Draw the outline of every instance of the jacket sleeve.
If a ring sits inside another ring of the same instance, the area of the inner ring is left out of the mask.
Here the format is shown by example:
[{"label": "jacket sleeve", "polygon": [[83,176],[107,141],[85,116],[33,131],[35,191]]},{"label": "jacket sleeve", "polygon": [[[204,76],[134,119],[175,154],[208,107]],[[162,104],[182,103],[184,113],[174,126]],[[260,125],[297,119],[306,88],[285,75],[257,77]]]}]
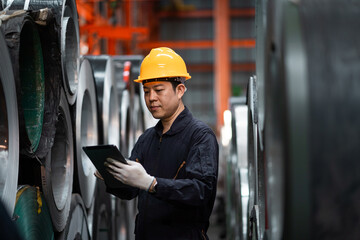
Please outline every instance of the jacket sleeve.
[{"label": "jacket sleeve", "polygon": [[202,205],[214,197],[216,193],[216,189],[218,169],[218,144],[216,138],[212,132],[208,131],[199,135],[190,148],[189,154],[185,165],[186,167],[186,179],[172,179],[156,178],[157,180],[156,192],[154,196],[160,199],[173,201],[184,204],[196,206],[200,206]]}]

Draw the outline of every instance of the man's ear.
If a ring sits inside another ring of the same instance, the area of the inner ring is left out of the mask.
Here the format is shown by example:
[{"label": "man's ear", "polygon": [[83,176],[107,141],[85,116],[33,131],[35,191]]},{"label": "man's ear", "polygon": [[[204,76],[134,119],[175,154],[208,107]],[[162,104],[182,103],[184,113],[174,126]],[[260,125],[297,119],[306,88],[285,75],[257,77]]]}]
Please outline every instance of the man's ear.
[{"label": "man's ear", "polygon": [[183,98],[182,97],[184,94],[186,90],[186,88],[184,84],[179,84],[176,88],[176,92],[179,98]]}]

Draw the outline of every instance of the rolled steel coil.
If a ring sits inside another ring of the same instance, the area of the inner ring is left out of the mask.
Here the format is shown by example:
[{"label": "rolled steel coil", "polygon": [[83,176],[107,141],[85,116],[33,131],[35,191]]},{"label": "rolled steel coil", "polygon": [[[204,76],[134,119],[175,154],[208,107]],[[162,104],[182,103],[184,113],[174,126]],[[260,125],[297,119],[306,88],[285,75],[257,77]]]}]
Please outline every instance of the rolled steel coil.
[{"label": "rolled steel coil", "polygon": [[249,126],[248,133],[248,162],[249,184],[249,211],[250,225],[254,226],[254,228],[250,230],[249,234],[258,238],[263,239],[265,228],[265,186],[263,152],[263,144],[260,132],[261,130],[259,125],[258,110],[258,90],[256,76],[250,78],[248,88],[248,122]]},{"label": "rolled steel coil", "polygon": [[75,106],[75,112],[74,116],[75,122],[75,132],[76,154],[76,171],[77,177],[75,180],[77,184],[78,190],[81,194],[86,208],[90,208],[93,201],[96,182],[96,177],[92,174],[96,171],[94,166],[82,149],[83,146],[98,145],[98,128],[97,109],[95,85],[91,65],[87,59],[83,59],[81,64],[79,76],[79,82],[77,96],[77,100]]},{"label": "rolled steel coil", "polygon": [[120,132],[120,144],[119,148],[122,153],[125,157],[129,157],[129,143],[130,119],[130,96],[128,88],[129,87],[128,82],[123,76],[124,74],[124,62],[113,58],[114,69],[114,73],[116,84],[116,91],[118,96],[119,110]]},{"label": "rolled steel coil", "polygon": [[[127,114],[126,119],[128,118],[128,125],[126,134],[127,142],[125,147],[128,155],[129,155],[136,141],[139,134],[138,129],[142,129],[141,133],[145,127],[144,119],[143,115],[142,108],[140,108],[140,88],[139,84],[133,83],[134,75],[138,75],[140,70],[140,65],[142,60],[142,56],[138,55],[132,56],[117,56],[113,57],[115,69],[115,75],[118,81],[117,85],[120,96],[120,111],[122,115]],[[132,107],[125,111],[126,100],[121,98],[127,97],[127,94],[129,99],[129,103]],[[127,90],[124,95],[121,91]],[[121,118],[125,119],[125,116],[120,116],[120,120]],[[124,107],[121,105],[124,100]],[[122,119],[120,123],[123,123]]]},{"label": "rolled steel coil", "polygon": [[265,151],[266,186],[267,218],[268,229],[267,237],[271,239],[282,239],[284,230],[284,207],[285,203],[284,192],[285,181],[284,177],[285,151],[285,128],[286,122],[284,110],[286,100],[284,93],[285,85],[279,72],[282,56],[281,48],[282,44],[282,38],[281,33],[283,25],[283,0],[277,0],[268,2],[267,13],[267,37],[265,47],[268,62],[265,66],[265,78],[266,83],[264,95],[265,99],[264,141]]},{"label": "rolled steel coil", "polygon": [[24,13],[24,14],[14,17],[2,23],[1,27],[4,33],[11,58],[14,72],[18,102],[20,129],[20,142],[21,152],[30,155],[34,155],[37,150],[42,151],[44,146],[39,146],[43,128],[43,124],[45,103],[45,84],[43,58],[42,48],[38,30],[31,17]]},{"label": "rolled steel coil", "polygon": [[256,164],[257,160],[257,132],[256,134],[257,126],[257,112],[256,99],[257,101],[256,95],[255,78],[251,77],[249,81],[247,101],[248,107],[248,120],[249,128],[247,133],[248,135],[248,160],[249,182],[249,208],[248,212],[250,213],[253,206],[257,204],[258,187],[257,184],[257,168]]},{"label": "rolled steel coil", "polygon": [[114,233],[114,239],[117,240],[134,239],[134,225],[135,219],[133,215],[132,214],[132,210],[130,206],[129,205],[128,201],[117,198],[116,197],[115,202],[114,221],[113,225]]},{"label": "rolled steel coil", "polygon": [[[131,94],[131,96],[134,95],[134,99],[139,98],[140,102],[140,108],[136,114],[135,112],[135,117],[137,114],[138,121],[139,121],[137,129],[146,129],[153,126],[157,123],[157,120],[152,117],[151,113],[147,109],[141,84],[134,83],[133,80],[137,78],[140,74],[140,67],[143,59],[143,55],[125,55],[121,56],[114,56],[115,61],[120,62],[118,63],[123,63],[123,72],[122,77],[123,81],[128,82],[130,81],[130,86],[129,87]],[[139,134],[135,133],[135,138],[136,140]],[[121,76],[120,77],[121,80]]]},{"label": "rolled steel coil", "polygon": [[[359,238],[360,210],[359,205],[354,201],[360,194],[359,158],[360,152],[360,113],[359,109],[360,99],[359,86],[360,67],[360,48],[359,43],[360,35],[358,31],[360,20],[360,9],[357,1],[310,1],[306,0],[297,5],[293,4],[286,10],[286,14],[290,14],[293,10],[294,16],[286,15],[284,22],[290,20],[285,26],[284,56],[286,92],[287,100],[287,117],[290,121],[288,133],[289,164],[285,170],[293,187],[302,184],[302,188],[295,193],[286,186],[287,193],[286,197],[290,201],[285,215],[294,225],[285,225],[310,234],[308,239],[334,239],[338,238],[351,239]],[[296,230],[290,235],[284,235],[290,237],[295,235]],[[298,210],[301,203],[302,211]],[[294,39],[297,34],[299,40]],[[293,18],[299,16],[297,20]]]},{"label": "rolled steel coil", "polygon": [[0,142],[0,162],[1,166],[0,171],[0,196],[3,203],[9,214],[12,215],[14,209],[17,189],[19,157],[19,143],[18,110],[16,92],[11,60],[8,52],[7,45],[0,30],[0,55],[2,59],[0,66]]},{"label": "rolled steel coil", "polygon": [[140,68],[142,61],[144,57],[141,55],[121,55],[117,56],[113,56],[113,60],[116,62],[124,64],[123,68],[123,72],[121,73],[123,81],[129,84],[129,87],[133,89],[135,93],[139,94],[140,90],[142,90],[141,85],[142,84],[137,84],[132,81],[137,78],[140,74]]},{"label": "rolled steel coil", "polygon": [[73,132],[69,106],[64,92],[62,89],[58,114],[58,120],[56,126],[56,133],[53,147],[46,157],[42,169],[42,186],[49,208],[54,228],[58,232],[62,231],[65,227],[69,214],[71,200],[73,181],[74,161]]},{"label": "rolled steel coil", "polygon": [[131,125],[130,104],[130,95],[128,91],[129,90],[123,90],[117,95],[119,95],[120,103],[119,113],[120,123],[120,151],[125,155],[123,156],[128,157],[130,153],[131,149],[130,138],[130,132],[132,124]]},{"label": "rolled steel coil", "polygon": [[[120,108],[119,106],[120,122],[120,149],[125,156],[129,156],[140,132],[142,132],[144,128],[144,124],[142,122],[143,117],[140,117],[140,103],[139,98],[140,84],[136,84],[133,82],[134,74],[137,76],[139,73],[140,64],[142,60],[142,56],[117,56],[113,57],[114,62],[115,76],[117,82]],[[127,225],[121,229],[126,229],[126,235],[133,237],[132,233],[134,228],[134,221],[136,213],[136,201],[134,200],[125,202],[123,207],[128,212],[126,219]],[[123,234],[118,232],[114,235],[120,237]],[[117,207],[119,209],[118,204]]]},{"label": "rolled steel coil", "polygon": [[236,161],[234,162],[234,166],[236,179],[235,186],[235,191],[237,198],[235,203],[235,207],[238,219],[237,221],[238,223],[239,239],[246,239],[248,230],[249,215],[248,214],[249,190],[248,167],[248,140],[247,136],[248,126],[248,106],[245,105],[245,100],[240,98],[235,101],[231,101],[231,107],[233,114],[232,128],[233,134],[232,133],[233,138],[232,147],[236,154]]},{"label": "rolled steel coil", "polygon": [[75,0],[45,0],[41,1],[35,0],[14,0],[9,6],[9,10],[18,10],[22,9],[27,10],[38,10],[46,8],[50,8],[55,16],[56,26],[61,52],[61,64],[63,76],[63,83],[66,95],[70,104],[73,105],[75,101],[78,81],[79,59],[79,29],[77,9]]},{"label": "rolled steel coil", "polygon": [[35,240],[48,239],[54,239],[54,232],[52,226],[50,214],[48,208],[47,203],[44,198],[38,187],[33,187],[25,185],[19,187],[17,194],[16,204],[14,212],[14,216],[16,220],[15,223],[19,232],[23,239]]},{"label": "rolled steel coil", "polygon": [[90,61],[93,71],[96,87],[98,108],[99,140],[99,144],[113,144],[119,147],[120,143],[120,129],[118,100],[116,82],[114,76],[114,70],[112,58],[108,56],[85,56]]},{"label": "rolled steel coil", "polygon": [[105,239],[111,240],[113,239],[112,235],[113,231],[112,228],[114,227],[118,228],[120,226],[114,225],[113,227],[112,217],[111,200],[111,196],[106,191],[106,184],[102,181],[97,181],[96,192],[94,207],[92,233],[92,239],[97,240],[107,240]]},{"label": "rolled steel coil", "polygon": [[86,210],[82,199],[80,195],[78,194],[73,194],[71,200],[71,204],[69,217],[68,222],[65,229],[57,236],[57,239],[62,240],[68,240],[79,239],[86,240],[91,239],[89,234]]},{"label": "rolled steel coil", "polygon": [[265,109],[265,101],[264,97],[265,95],[266,71],[266,67],[268,62],[268,58],[266,52],[268,41],[268,24],[267,17],[268,13],[267,8],[267,2],[269,1],[263,0],[256,0],[255,7],[256,11],[255,18],[256,30],[255,28],[257,38],[256,49],[256,75],[257,81],[258,101],[258,114],[257,112],[259,124],[259,130],[260,128],[259,134],[262,135],[264,129]]}]

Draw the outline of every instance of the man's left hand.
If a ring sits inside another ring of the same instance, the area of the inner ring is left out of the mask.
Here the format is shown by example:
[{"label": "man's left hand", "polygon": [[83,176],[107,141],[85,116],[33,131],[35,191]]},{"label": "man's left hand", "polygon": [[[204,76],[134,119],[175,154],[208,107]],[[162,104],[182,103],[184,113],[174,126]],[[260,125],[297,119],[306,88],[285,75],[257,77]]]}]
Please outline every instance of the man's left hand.
[{"label": "man's left hand", "polygon": [[107,158],[104,164],[107,168],[107,169],[114,177],[116,179],[127,185],[139,188],[147,191],[152,182],[154,177],[149,175],[140,163],[134,161],[128,160],[127,161],[128,164],[124,164],[119,161],[109,158]]}]

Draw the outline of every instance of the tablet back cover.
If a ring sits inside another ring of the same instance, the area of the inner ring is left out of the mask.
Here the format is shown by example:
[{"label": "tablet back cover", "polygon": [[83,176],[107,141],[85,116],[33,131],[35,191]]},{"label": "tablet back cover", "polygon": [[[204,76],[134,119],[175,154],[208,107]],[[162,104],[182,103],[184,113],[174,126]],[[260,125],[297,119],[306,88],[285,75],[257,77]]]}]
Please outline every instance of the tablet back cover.
[{"label": "tablet back cover", "polygon": [[115,145],[99,145],[97,146],[89,146],[83,147],[83,149],[86,154],[95,166],[103,178],[107,187],[112,188],[117,188],[127,186],[124,184],[116,179],[109,173],[104,165],[106,158],[111,158],[117,160],[121,160],[125,161],[125,160],[121,153]]}]

